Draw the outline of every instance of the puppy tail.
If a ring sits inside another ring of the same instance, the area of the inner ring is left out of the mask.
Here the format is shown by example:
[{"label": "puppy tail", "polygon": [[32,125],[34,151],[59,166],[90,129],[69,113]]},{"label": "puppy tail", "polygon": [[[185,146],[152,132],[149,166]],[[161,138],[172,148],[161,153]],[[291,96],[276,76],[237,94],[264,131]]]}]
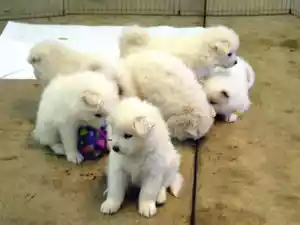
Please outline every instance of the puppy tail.
[{"label": "puppy tail", "polygon": [[135,26],[128,27],[123,29],[121,35],[119,42],[120,48],[120,53],[121,57],[122,57],[128,54],[128,52],[133,50],[134,49],[139,48],[143,46],[146,46],[149,40],[149,36],[146,30],[143,28],[137,25],[133,25]]},{"label": "puppy tail", "polygon": [[255,80],[255,73],[253,69],[248,62],[245,61],[245,64],[247,72],[248,88],[249,89],[251,89],[253,87]]}]

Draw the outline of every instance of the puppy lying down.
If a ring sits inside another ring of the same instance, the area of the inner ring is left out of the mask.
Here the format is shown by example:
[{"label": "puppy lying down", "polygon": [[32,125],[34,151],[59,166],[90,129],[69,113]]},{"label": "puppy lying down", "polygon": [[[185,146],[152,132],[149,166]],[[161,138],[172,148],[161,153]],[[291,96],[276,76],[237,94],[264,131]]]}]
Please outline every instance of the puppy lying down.
[{"label": "puppy lying down", "polygon": [[83,156],[77,151],[77,131],[79,126],[87,124],[99,129],[100,124],[119,101],[118,90],[116,83],[109,79],[103,74],[87,71],[85,72],[76,73],[71,76],[57,76],[45,88],[41,97],[37,114],[36,126],[32,134],[34,139],[38,141],[40,144],[48,146],[58,155],[66,155],[68,161],[75,163],[79,163],[83,160]]},{"label": "puppy lying down", "polygon": [[54,77],[59,74],[62,75],[70,75],[76,72],[87,71],[96,71],[104,73],[106,75],[110,75],[114,74],[115,70],[113,63],[108,60],[100,54],[92,53],[85,53],[74,50],[57,41],[51,40],[46,40],[38,43],[34,45],[30,51],[27,61],[31,64],[34,70],[34,74],[36,78],[40,80],[45,84],[46,84]]},{"label": "puppy lying down", "polygon": [[249,90],[254,84],[255,78],[255,74],[252,67],[242,58],[238,56],[238,63],[233,67],[225,69],[223,68],[217,68],[213,70],[213,72],[208,79],[204,81],[204,89],[207,95],[210,102],[214,108],[217,114],[224,115],[227,122],[233,122],[237,120],[239,116],[240,116],[250,108],[251,102],[249,98]]},{"label": "puppy lying down", "polygon": [[111,214],[118,211],[124,199],[127,187],[131,184],[141,187],[138,208],[140,214],[147,217],[153,216],[156,212],[156,202],[163,203],[166,201],[166,188],[170,187],[172,194],[178,196],[183,183],[183,178],[179,172],[180,162],[180,156],[174,147],[170,139],[167,127],[159,110],[151,104],[134,97],[130,98],[124,98],[109,116],[108,121],[109,126],[108,133],[110,151],[108,163],[108,183],[107,198],[101,206],[101,212],[107,214]]},{"label": "puppy lying down", "polygon": [[186,35],[182,35],[167,37],[168,36],[160,37],[150,37],[145,28],[134,25],[136,26],[127,27],[123,29],[119,42],[120,48],[120,54],[122,58],[134,52],[145,49],[164,51],[178,57],[190,68],[196,73],[199,79],[207,74],[207,71],[217,66],[227,68],[231,67],[237,63],[236,52],[239,47],[239,37],[234,30],[224,26],[214,26],[206,28],[202,32]]},{"label": "puppy lying down", "polygon": [[208,101],[205,93],[202,87],[198,82],[193,72],[178,58],[168,53],[148,50],[134,53],[121,60],[118,77],[120,85],[123,91],[124,96],[137,96],[152,103],[160,109],[167,124],[172,137],[182,140],[190,138],[197,139],[205,135],[211,127],[214,121],[215,111]]}]

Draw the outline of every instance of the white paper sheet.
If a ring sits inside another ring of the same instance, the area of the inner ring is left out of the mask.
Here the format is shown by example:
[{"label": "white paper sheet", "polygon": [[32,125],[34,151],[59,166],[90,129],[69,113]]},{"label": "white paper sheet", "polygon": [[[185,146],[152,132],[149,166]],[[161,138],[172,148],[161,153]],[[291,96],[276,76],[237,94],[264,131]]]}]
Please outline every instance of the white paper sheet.
[{"label": "white paper sheet", "polygon": [[[7,24],[0,37],[0,62],[4,65],[0,67],[0,78],[7,79],[34,79],[32,67],[27,62],[27,56],[31,47],[38,42],[47,39],[54,39],[59,40],[59,38],[68,39],[66,40],[60,40],[71,47],[82,51],[95,52],[99,52],[106,55],[110,60],[117,60],[119,55],[118,40],[121,32],[122,26],[90,26],[68,25],[52,25],[34,24],[20,23],[9,21]],[[149,27],[148,30],[150,35],[159,36],[186,35],[188,34],[201,32],[204,28],[200,27],[176,28],[167,26]]]},{"label": "white paper sheet", "polygon": [[29,71],[29,76],[28,74],[26,79],[32,79],[30,73],[33,73],[29,70],[31,70],[31,66],[27,63],[27,55],[29,50],[28,46],[23,44],[23,43],[16,41],[0,36],[0,78],[9,78],[12,74],[17,73],[21,73],[26,70]]}]

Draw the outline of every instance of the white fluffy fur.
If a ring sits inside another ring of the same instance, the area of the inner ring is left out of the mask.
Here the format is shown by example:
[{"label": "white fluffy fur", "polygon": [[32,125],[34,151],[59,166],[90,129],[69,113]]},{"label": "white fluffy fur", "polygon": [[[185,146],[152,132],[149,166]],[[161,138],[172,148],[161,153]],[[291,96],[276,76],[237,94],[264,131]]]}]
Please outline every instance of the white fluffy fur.
[{"label": "white fluffy fur", "polygon": [[124,28],[119,41],[121,57],[125,57],[127,55],[140,49],[146,48],[156,50],[166,51],[180,58],[190,68],[201,78],[207,72],[204,72],[216,66],[227,68],[231,67],[236,64],[236,52],[239,47],[239,38],[235,31],[225,26],[216,26],[210,27],[196,34],[167,37],[150,37],[145,28],[139,27],[138,25]]},{"label": "white fluffy fur", "polygon": [[127,57],[122,59],[119,74],[119,82],[124,92],[124,96],[137,96],[152,103],[160,109],[169,127],[170,132],[173,137],[183,140],[188,138],[197,139],[201,137],[207,133],[211,127],[214,121],[215,112],[208,102],[206,95],[201,85],[198,83],[194,74],[182,61],[168,53],[155,51],[143,51],[131,54]]},{"label": "white fluffy fur", "polygon": [[251,66],[242,58],[238,56],[238,64],[230,68],[225,69],[223,68],[216,68],[208,79],[204,81],[204,89],[216,112],[219,114],[225,115],[226,122],[235,122],[239,115],[247,111],[251,104],[249,97],[249,89],[253,86],[255,78],[255,74]]},{"label": "white fluffy fur", "polygon": [[166,199],[166,188],[170,187],[173,194],[177,197],[183,183],[183,178],[179,172],[180,162],[180,155],[175,149],[170,139],[167,126],[164,121],[161,114],[157,108],[148,102],[147,102],[134,97],[130,98],[124,98],[108,118],[109,129],[108,134],[110,151],[108,165],[108,184],[107,199],[101,206],[101,211],[108,214],[116,212],[120,208],[123,201],[127,187],[131,184],[141,187],[141,191],[139,197],[139,213],[144,216],[148,217],[153,216],[156,212],[156,201],[163,203]]},{"label": "white fluffy fur", "polygon": [[79,125],[84,124],[88,124],[95,127],[99,126],[113,108],[119,101],[117,85],[103,74],[87,71],[74,74],[71,76],[59,76],[53,79],[45,89],[42,95],[38,110],[37,117],[36,126],[32,134],[34,139],[38,141],[43,145],[47,145],[57,154],[66,155],[68,161],[75,163],[80,163],[83,159],[82,155],[77,150],[77,130]]},{"label": "white fluffy fur", "polygon": [[58,75],[68,75],[72,74],[76,72],[85,71],[95,71],[104,73],[106,75],[113,76],[115,69],[113,63],[108,60],[100,54],[92,53],[87,53],[76,51],[57,41],[51,40],[46,40],[38,43],[31,48],[27,61],[31,64],[34,69],[34,75],[45,84],[46,84],[54,77]]}]

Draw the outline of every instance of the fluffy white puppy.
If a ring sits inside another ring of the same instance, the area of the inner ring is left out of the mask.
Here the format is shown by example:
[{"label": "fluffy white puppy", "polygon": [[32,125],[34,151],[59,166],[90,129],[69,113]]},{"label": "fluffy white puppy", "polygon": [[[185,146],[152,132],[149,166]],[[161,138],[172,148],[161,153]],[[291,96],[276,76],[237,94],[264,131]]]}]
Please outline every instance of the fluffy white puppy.
[{"label": "fluffy white puppy", "polygon": [[167,127],[159,110],[151,104],[134,97],[130,98],[124,98],[112,113],[108,116],[109,132],[108,130],[109,145],[111,149],[108,162],[108,182],[107,199],[101,206],[101,212],[108,214],[115,213],[120,208],[123,201],[127,187],[131,184],[141,187],[141,191],[139,195],[139,213],[144,216],[148,217],[153,216],[156,212],[156,201],[162,203],[166,201],[166,188],[170,187],[172,194],[178,196],[183,183],[183,178],[179,172],[180,164],[180,156],[174,147],[170,139]]},{"label": "fluffy white puppy", "polygon": [[99,127],[108,114],[119,101],[118,90],[117,85],[103,74],[87,71],[74,74],[71,76],[59,76],[53,79],[45,89],[42,95],[37,114],[36,126],[32,134],[34,139],[44,145],[48,146],[57,154],[66,155],[68,161],[75,163],[80,163],[83,159],[82,155],[77,150],[77,130],[80,124],[88,124],[95,127]]},{"label": "fluffy white puppy", "polygon": [[57,41],[51,40],[46,40],[38,43],[34,45],[31,49],[27,60],[32,66],[34,70],[34,75],[45,84],[46,84],[54,77],[59,74],[62,75],[69,75],[76,72],[85,71],[96,71],[104,73],[106,75],[114,75],[115,69],[113,63],[108,60],[103,56],[97,53],[86,53],[77,51],[72,49]]},{"label": "fluffy white puppy", "polygon": [[202,87],[198,82],[193,72],[178,58],[168,53],[148,50],[150,51],[143,51],[131,54],[127,57],[122,59],[119,70],[119,83],[125,96],[137,96],[152,103],[160,109],[168,125],[172,137],[182,140],[190,138],[197,139],[205,135],[211,127],[214,121],[215,112],[213,108],[209,103],[206,95]]},{"label": "fluffy white puppy", "polygon": [[227,122],[233,122],[237,120],[240,115],[247,111],[251,104],[249,97],[249,89],[253,86],[255,78],[255,74],[253,68],[242,58],[238,56],[238,61],[237,65],[226,69],[222,68],[218,68],[214,69],[210,77],[204,81],[204,89],[207,95],[210,102],[213,106],[215,110],[218,114],[224,115]]},{"label": "fluffy white puppy", "polygon": [[209,27],[200,32],[195,34],[166,37],[150,37],[146,29],[136,25],[129,27],[123,29],[119,42],[121,58],[131,53],[145,48],[169,52],[170,53],[178,57],[201,78],[206,75],[207,71],[217,66],[227,68],[231,67],[237,63],[236,52],[239,47],[239,37],[234,30],[224,26],[215,26]]}]

